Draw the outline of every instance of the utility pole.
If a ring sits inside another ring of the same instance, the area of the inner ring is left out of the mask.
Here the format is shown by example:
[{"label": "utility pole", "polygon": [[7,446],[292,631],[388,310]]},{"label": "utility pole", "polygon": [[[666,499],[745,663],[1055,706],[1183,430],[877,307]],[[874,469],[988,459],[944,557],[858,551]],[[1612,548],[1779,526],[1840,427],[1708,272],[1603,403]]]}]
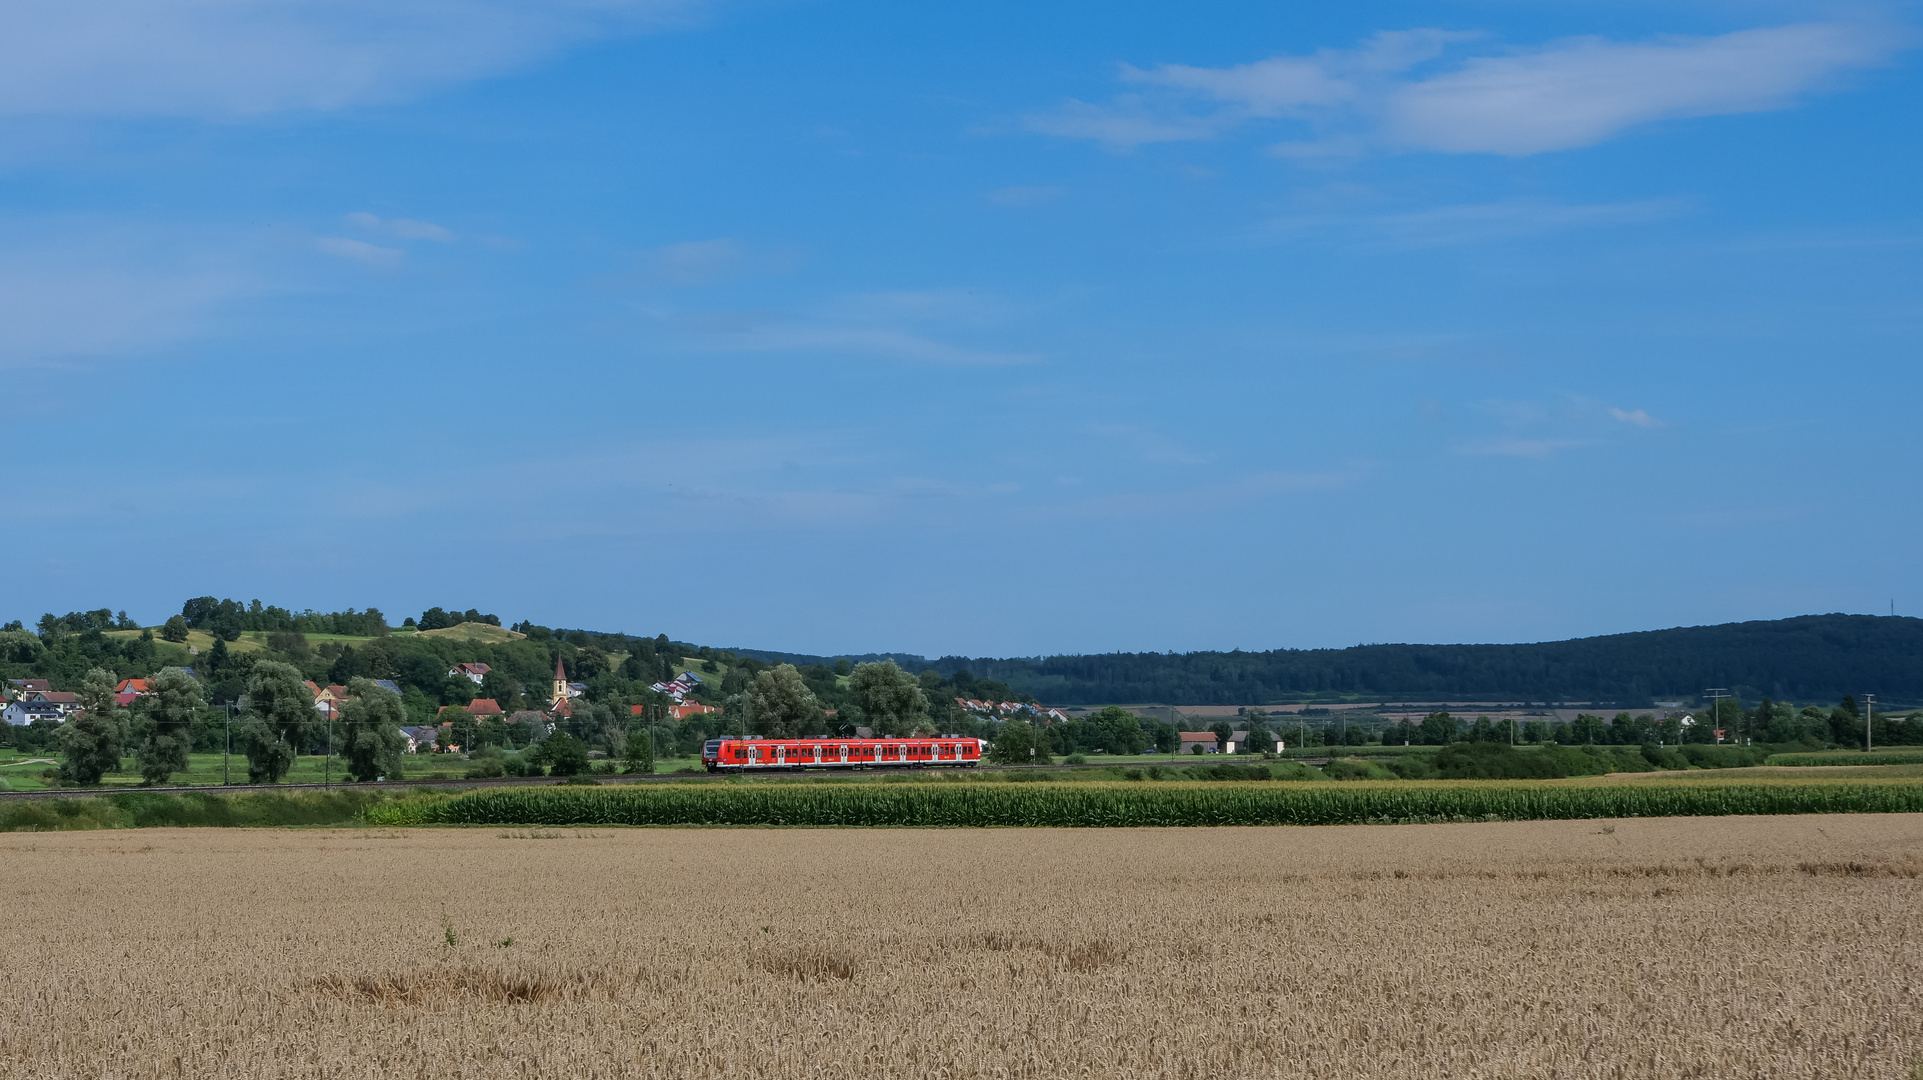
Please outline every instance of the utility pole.
[{"label": "utility pole", "polygon": [[325,760],[325,786],[331,788],[332,728],[334,714],[334,703],[330,701],[327,716],[327,744]]},{"label": "utility pole", "polygon": [[231,784],[230,760],[231,754],[231,723],[233,715],[233,704],[231,701],[224,704],[227,716],[225,746],[223,757],[223,786]]},{"label": "utility pole", "polygon": [[1872,730],[1873,726],[1874,704],[1875,694],[1865,693],[1865,708],[1864,712],[1865,728],[1865,749],[1867,754],[1873,749]]},{"label": "utility pole", "polygon": [[1703,692],[1710,695],[1712,704],[1711,715],[1712,726],[1721,721],[1720,706],[1720,700],[1728,696],[1727,688],[1706,688]]}]

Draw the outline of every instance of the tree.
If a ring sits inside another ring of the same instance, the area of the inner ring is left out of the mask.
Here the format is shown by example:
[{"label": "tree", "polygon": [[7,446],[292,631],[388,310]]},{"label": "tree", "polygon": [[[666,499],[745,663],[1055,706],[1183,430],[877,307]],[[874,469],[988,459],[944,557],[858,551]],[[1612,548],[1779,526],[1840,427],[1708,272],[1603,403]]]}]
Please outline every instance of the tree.
[{"label": "tree", "polygon": [[629,774],[652,774],[655,770],[655,754],[653,733],[649,728],[641,727],[630,731],[627,741],[623,758],[623,772]]},{"label": "tree", "polygon": [[588,768],[588,751],[585,744],[565,732],[557,732],[542,744],[542,756],[549,768],[551,775],[564,777],[577,775]]},{"label": "tree", "polygon": [[1052,760],[1043,741],[1033,727],[1024,720],[1017,717],[1006,722],[991,744],[988,757],[992,763],[1006,765],[1049,764]]},{"label": "tree", "polygon": [[1225,751],[1234,731],[1233,727],[1225,721],[1218,721],[1210,726],[1209,730],[1217,736],[1218,751]]},{"label": "tree", "polygon": [[299,669],[290,664],[277,661],[263,661],[255,664],[248,680],[246,717],[241,729],[249,762],[250,783],[279,783],[293,765],[298,750],[319,726],[323,718],[314,706],[314,696],[306,687]]},{"label": "tree", "polygon": [[77,693],[81,713],[67,720],[56,732],[63,759],[58,773],[63,784],[96,785],[106,772],[118,770],[128,733],[124,714],[115,705],[113,672],[95,667],[87,672]]},{"label": "tree", "polygon": [[838,676],[847,676],[852,672],[850,661],[846,658],[840,658],[835,663],[833,667],[834,674]]},{"label": "tree", "polygon": [[162,628],[161,637],[168,642],[177,643],[184,643],[188,636],[188,627],[184,618],[180,615],[176,614],[167,619]]},{"label": "tree", "polygon": [[1447,712],[1435,712],[1427,715],[1420,724],[1416,733],[1416,741],[1426,745],[1445,745],[1458,740],[1460,727],[1459,722]]},{"label": "tree", "polygon": [[134,732],[136,737],[134,755],[145,784],[152,785],[165,783],[173,773],[188,769],[194,722],[205,702],[201,685],[193,676],[178,668],[165,668],[148,679],[150,694],[139,700]]},{"label": "tree", "polygon": [[750,728],[755,734],[765,737],[791,737],[818,723],[822,714],[818,701],[793,664],[782,664],[759,673],[746,694],[745,703]]},{"label": "tree", "polygon": [[505,712],[511,713],[526,707],[520,682],[501,669],[495,668],[484,674],[478,696],[494,700]]},{"label": "tree", "polygon": [[1103,750],[1110,754],[1139,754],[1150,745],[1149,736],[1143,731],[1139,718],[1134,714],[1118,706],[1108,705],[1086,719],[1086,723],[1095,728]]},{"label": "tree", "polygon": [[855,665],[850,676],[850,689],[863,716],[878,735],[901,735],[913,731],[927,716],[928,698],[919,681],[890,660]]},{"label": "tree", "polygon": [[466,708],[456,706],[443,709],[439,714],[439,719],[446,734],[449,747],[458,747],[463,751],[472,751],[478,732],[478,726],[474,717]]},{"label": "tree", "polygon": [[339,717],[342,729],[341,755],[349,778],[361,782],[383,779],[398,780],[402,777],[406,740],[400,729],[408,719],[400,696],[366,678],[355,678],[348,685],[350,699],[341,706]]}]

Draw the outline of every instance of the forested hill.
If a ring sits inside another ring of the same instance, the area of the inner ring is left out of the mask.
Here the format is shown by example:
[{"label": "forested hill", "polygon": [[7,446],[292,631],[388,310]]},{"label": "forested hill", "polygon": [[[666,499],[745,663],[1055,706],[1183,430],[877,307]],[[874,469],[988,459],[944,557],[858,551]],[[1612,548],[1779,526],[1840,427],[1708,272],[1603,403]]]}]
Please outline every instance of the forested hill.
[{"label": "forested hill", "polygon": [[[1832,614],[1513,645],[1368,645],[1341,649],[1117,654],[1006,659],[947,657],[934,661],[894,653],[907,666],[994,679],[1046,703],[1070,705],[1136,702],[1243,705],[1350,697],[1413,700],[1591,701],[1639,708],[1659,699],[1692,697],[1709,687],[1725,687],[1749,700],[1833,701],[1845,694],[1872,692],[1890,704],[1923,702],[1923,619]],[[812,661],[818,659],[737,649],[738,653],[771,659]]]}]

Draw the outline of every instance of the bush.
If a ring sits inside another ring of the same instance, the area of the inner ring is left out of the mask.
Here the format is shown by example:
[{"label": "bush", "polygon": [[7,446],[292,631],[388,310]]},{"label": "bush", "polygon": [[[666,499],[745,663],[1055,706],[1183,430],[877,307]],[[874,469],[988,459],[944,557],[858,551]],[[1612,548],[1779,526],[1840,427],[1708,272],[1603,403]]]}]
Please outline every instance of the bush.
[{"label": "bush", "polygon": [[1078,753],[1073,753],[1066,756],[1063,760],[1064,764],[1074,766],[1086,765],[1088,759],[1084,754]]},{"label": "bush", "polygon": [[1434,757],[1429,755],[1403,755],[1386,762],[1385,767],[1397,777],[1403,779],[1433,779],[1440,775]]},{"label": "bush", "polygon": [[1640,752],[1599,746],[1575,747],[1542,747],[1532,751],[1518,750],[1502,743],[1477,743],[1459,742],[1447,746],[1434,757],[1435,775],[1448,779],[1555,779],[1620,772],[1650,772],[1655,766]]},{"label": "bush", "polygon": [[1771,756],[1765,748],[1707,744],[1688,744],[1681,749],[1690,764],[1706,769],[1750,767],[1764,764]]},{"label": "bush", "polygon": [[1394,779],[1397,775],[1384,765],[1353,758],[1332,760],[1321,768],[1321,773],[1326,779],[1343,780]]},{"label": "bush", "polygon": [[1197,766],[1188,770],[1188,778],[1193,780],[1214,781],[1235,781],[1268,780],[1273,778],[1268,766],[1253,764],[1247,765],[1225,764],[1212,766]]},{"label": "bush", "polygon": [[1887,753],[1852,751],[1809,753],[1779,753],[1768,756],[1763,763],[1767,765],[1802,767],[1850,765],[1896,765],[1923,764],[1923,753],[1907,752]]}]

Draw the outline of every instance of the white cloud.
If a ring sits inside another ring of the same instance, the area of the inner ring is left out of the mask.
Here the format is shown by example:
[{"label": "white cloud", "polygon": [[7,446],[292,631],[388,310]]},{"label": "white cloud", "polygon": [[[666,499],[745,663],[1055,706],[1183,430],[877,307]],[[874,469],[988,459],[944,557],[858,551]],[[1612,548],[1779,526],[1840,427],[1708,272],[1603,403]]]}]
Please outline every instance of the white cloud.
[{"label": "white cloud", "polygon": [[409,219],[383,219],[366,211],[346,214],[344,219],[350,223],[369,230],[387,233],[403,239],[431,240],[442,243],[452,243],[455,239],[454,233],[444,227],[432,223]]},{"label": "white cloud", "polygon": [[1608,411],[1613,418],[1620,422],[1634,426],[1646,428],[1658,428],[1666,426],[1664,422],[1652,416],[1643,409],[1627,410],[1611,406]]},{"label": "white cloud", "polygon": [[315,240],[315,247],[326,254],[361,262],[367,265],[382,268],[397,268],[404,261],[404,252],[399,249],[383,247],[357,240],[345,238],[322,237]]},{"label": "white cloud", "polygon": [[0,114],[180,116],[238,118],[289,110],[330,110],[365,103],[405,99],[449,84],[508,72],[586,40],[658,27],[696,7],[694,0],[109,0],[61,0],[0,4]]},{"label": "white cloud", "polygon": [[1208,138],[1256,120],[1292,120],[1307,126],[1310,138],[1278,145],[1277,154],[1299,157],[1358,152],[1367,148],[1523,155],[1594,145],[1641,124],[1667,119],[1763,111],[1790,107],[1799,95],[1825,88],[1840,73],[1885,62],[1904,44],[1903,35],[1845,24],[1809,24],[1746,30],[1714,37],[1665,37],[1637,44],[1586,37],[1462,60],[1449,70],[1432,70],[1448,48],[1478,36],[1424,29],[1381,34],[1352,50],[1329,50],[1217,69],[1175,65],[1123,69],[1124,80],[1151,87],[1154,93],[1122,95],[1106,107],[1073,100],[1055,111],[1026,118],[1029,129],[1128,148],[1147,143]]}]

